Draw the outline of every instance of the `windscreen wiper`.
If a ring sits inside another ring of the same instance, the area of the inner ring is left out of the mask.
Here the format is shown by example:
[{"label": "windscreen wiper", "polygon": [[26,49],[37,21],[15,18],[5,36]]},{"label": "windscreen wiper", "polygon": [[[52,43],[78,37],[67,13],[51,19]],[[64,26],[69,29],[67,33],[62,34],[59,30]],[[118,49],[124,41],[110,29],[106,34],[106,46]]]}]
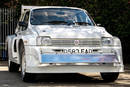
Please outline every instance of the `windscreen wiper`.
[{"label": "windscreen wiper", "polygon": [[79,25],[91,25],[91,23],[85,22],[74,22],[74,24]]},{"label": "windscreen wiper", "polygon": [[50,21],[46,23],[57,24],[68,24],[68,22],[64,21]]}]

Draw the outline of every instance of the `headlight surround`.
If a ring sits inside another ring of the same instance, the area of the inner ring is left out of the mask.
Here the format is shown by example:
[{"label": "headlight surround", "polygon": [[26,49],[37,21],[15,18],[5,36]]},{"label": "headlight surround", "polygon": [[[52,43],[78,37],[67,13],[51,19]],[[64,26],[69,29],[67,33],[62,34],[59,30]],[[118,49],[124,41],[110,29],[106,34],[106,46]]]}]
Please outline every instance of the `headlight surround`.
[{"label": "headlight surround", "polygon": [[41,37],[43,36],[37,38],[37,45],[42,45],[47,46],[52,45],[51,38],[48,36]]},{"label": "headlight surround", "polygon": [[122,47],[121,46],[121,42],[119,38],[117,37],[113,37],[114,42],[114,46]]},{"label": "headlight surround", "polygon": [[113,44],[113,39],[110,37],[102,37],[102,45],[105,46],[112,46]]}]

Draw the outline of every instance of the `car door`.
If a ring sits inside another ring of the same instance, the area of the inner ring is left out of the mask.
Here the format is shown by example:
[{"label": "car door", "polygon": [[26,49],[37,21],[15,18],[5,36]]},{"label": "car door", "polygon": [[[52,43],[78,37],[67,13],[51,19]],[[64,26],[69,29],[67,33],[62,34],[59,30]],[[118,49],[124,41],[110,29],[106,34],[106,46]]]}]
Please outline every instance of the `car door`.
[{"label": "car door", "polygon": [[[18,47],[19,41],[21,38],[25,33],[27,29],[27,27],[21,26],[20,27],[18,23],[16,30],[15,37],[14,36],[12,43],[13,41],[12,46],[12,53],[13,51],[12,55],[15,62],[16,61],[18,63],[20,63],[19,59],[18,61],[19,57],[19,53],[18,49],[19,51]],[[27,12],[23,13],[23,14],[20,19],[21,22],[25,22],[28,26],[29,12],[28,10]]]}]

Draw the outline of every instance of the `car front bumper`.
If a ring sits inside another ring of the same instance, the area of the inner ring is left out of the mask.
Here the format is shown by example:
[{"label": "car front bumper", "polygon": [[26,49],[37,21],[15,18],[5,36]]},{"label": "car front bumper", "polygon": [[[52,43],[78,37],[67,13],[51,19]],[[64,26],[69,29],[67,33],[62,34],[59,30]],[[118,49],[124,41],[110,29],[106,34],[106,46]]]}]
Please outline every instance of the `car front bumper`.
[{"label": "car front bumper", "polygon": [[[115,48],[109,47],[111,48],[98,48],[100,47],[95,48],[95,47],[91,49],[99,49],[100,52],[96,52],[91,54],[58,54],[53,51],[53,49],[62,49],[66,47],[49,47],[27,46],[25,47],[26,61],[26,72],[33,73],[70,73],[87,72],[123,72],[124,70],[123,62],[122,60],[121,49],[117,47]],[[75,49],[84,49],[85,47],[78,47]],[[114,52],[110,52],[113,51],[114,49]],[[88,47],[87,49],[89,49]],[[67,47],[66,48],[67,50]],[[106,50],[108,51],[105,51]]]}]

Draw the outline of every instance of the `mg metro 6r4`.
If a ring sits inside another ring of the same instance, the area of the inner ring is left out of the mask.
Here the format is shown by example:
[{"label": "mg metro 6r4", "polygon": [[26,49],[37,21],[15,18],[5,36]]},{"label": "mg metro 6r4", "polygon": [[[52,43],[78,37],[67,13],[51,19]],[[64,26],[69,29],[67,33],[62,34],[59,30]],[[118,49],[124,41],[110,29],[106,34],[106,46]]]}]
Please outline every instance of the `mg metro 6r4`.
[{"label": "mg metro 6r4", "polygon": [[19,70],[20,68],[22,79],[23,81],[27,81],[35,75],[32,74],[37,73],[69,73],[92,72],[98,72],[100,73],[102,78],[107,81],[115,81],[118,77],[119,73],[124,71],[124,68],[122,58],[122,52],[121,43],[118,37],[113,36],[106,31],[104,27],[101,27],[97,26],[86,10],[78,8],[72,7],[45,6],[22,6],[21,16],[14,35],[9,35],[6,40],[8,52],[8,67],[10,72],[14,72]]}]

